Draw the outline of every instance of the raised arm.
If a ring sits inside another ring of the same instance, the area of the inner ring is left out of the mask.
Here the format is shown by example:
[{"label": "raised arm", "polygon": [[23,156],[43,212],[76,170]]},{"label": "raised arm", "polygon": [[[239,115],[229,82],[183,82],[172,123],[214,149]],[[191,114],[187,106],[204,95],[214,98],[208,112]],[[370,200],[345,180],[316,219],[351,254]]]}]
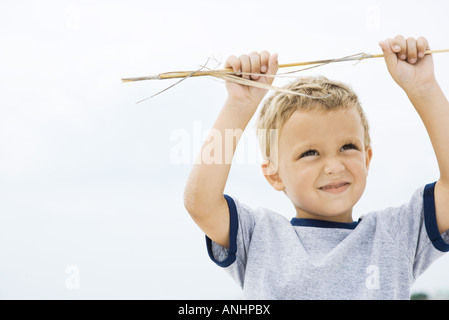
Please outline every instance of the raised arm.
[{"label": "raised arm", "polygon": [[387,66],[391,75],[396,82],[406,93],[422,120],[427,130],[438,162],[440,177],[435,187],[435,202],[437,223],[440,234],[449,229],[449,103],[438,83],[434,74],[433,59],[431,55],[425,55],[424,52],[429,49],[428,43],[426,39],[422,37],[417,39],[411,38],[405,39],[401,35],[379,43],[384,53]]},{"label": "raised arm", "polygon": [[[229,211],[226,200],[223,195],[235,150],[242,134],[267,91],[263,89],[238,84],[227,81],[226,85],[228,93],[228,97],[205,142],[193,166],[185,188],[184,197],[184,205],[196,223],[210,239],[225,247],[229,247]],[[232,68],[237,75],[241,72],[275,75],[278,68],[277,54],[271,55],[264,51],[260,53],[253,52],[249,55],[243,55],[238,58],[234,56],[229,57],[226,63],[226,68]],[[252,80],[271,84],[274,77],[265,77],[251,76]],[[251,77],[243,75],[247,78]]]}]

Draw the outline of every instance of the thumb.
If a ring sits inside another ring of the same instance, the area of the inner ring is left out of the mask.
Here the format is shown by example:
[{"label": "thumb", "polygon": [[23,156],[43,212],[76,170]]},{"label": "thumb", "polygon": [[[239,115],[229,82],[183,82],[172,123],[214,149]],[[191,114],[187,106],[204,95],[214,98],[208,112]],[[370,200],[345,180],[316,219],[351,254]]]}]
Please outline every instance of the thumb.
[{"label": "thumb", "polygon": [[392,50],[390,41],[386,40],[387,41],[380,41],[379,44],[383,52],[386,64],[388,69],[390,70],[394,67],[395,67],[398,61],[397,54]]}]

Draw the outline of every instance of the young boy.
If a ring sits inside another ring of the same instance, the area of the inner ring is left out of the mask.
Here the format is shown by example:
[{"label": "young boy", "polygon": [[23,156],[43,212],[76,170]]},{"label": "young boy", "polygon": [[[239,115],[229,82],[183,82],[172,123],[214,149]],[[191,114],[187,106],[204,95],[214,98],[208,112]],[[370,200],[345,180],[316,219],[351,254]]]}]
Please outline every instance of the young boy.
[{"label": "young boy", "polygon": [[[266,93],[264,89],[227,82],[228,97],[213,127],[213,139],[223,138],[220,150],[210,148],[212,141],[206,140],[201,153],[207,150],[214,154],[214,162],[197,161],[193,168],[185,190],[185,207],[199,227],[205,232],[208,252],[214,262],[227,270],[243,289],[246,299],[409,299],[411,284],[431,263],[449,249],[449,103],[435,79],[432,55],[424,55],[428,47],[427,39],[421,37],[417,39],[399,36],[378,43],[383,51],[387,67],[394,80],[405,91],[427,129],[437,158],[440,174],[439,180],[416,191],[409,202],[400,207],[369,213],[357,221],[352,221],[352,209],[364,192],[372,151],[369,138],[368,125],[356,95],[345,85],[319,77],[294,82],[287,88],[300,94],[276,93],[265,102],[257,122],[259,129],[267,129],[261,140],[266,156],[262,169],[267,180],[276,190],[284,192],[291,201],[296,211],[296,216],[289,221],[281,215],[266,209],[253,210],[229,196],[223,194],[232,159],[239,137],[225,142],[226,131],[243,132]],[[277,55],[264,52],[237,57],[231,56],[227,61],[227,67],[253,81],[271,84],[278,68]],[[277,139],[270,133],[277,129]],[[248,75],[244,73],[263,74],[268,76]]]}]

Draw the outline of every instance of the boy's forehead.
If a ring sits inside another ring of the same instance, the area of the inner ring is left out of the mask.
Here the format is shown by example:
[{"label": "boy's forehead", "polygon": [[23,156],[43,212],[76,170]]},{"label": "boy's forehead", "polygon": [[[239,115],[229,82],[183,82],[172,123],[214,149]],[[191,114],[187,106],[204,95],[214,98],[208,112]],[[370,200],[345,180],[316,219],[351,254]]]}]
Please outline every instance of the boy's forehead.
[{"label": "boy's forehead", "polygon": [[323,138],[327,138],[331,135],[361,135],[362,139],[364,134],[360,116],[356,109],[352,107],[329,111],[325,110],[306,110],[308,111],[299,110],[295,111],[291,116],[284,124],[281,129],[280,138],[290,140],[290,138],[296,141],[299,139],[306,139],[314,138],[318,139]]}]

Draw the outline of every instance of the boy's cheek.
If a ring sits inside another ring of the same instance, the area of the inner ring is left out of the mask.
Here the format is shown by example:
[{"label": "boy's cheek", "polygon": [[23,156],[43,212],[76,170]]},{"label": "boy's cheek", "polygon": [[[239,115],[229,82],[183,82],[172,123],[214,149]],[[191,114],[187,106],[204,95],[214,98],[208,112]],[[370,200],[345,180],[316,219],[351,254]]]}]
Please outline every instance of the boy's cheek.
[{"label": "boy's cheek", "polygon": [[300,178],[296,179],[296,183],[292,183],[289,187],[286,188],[287,195],[289,199],[293,202],[298,205],[304,204],[310,197],[310,184],[306,183],[302,183],[299,181],[305,181]]},{"label": "boy's cheek", "polygon": [[355,158],[351,159],[347,162],[346,168],[350,171],[357,175],[360,174],[366,175],[369,167],[369,162],[364,156],[360,156]]}]

